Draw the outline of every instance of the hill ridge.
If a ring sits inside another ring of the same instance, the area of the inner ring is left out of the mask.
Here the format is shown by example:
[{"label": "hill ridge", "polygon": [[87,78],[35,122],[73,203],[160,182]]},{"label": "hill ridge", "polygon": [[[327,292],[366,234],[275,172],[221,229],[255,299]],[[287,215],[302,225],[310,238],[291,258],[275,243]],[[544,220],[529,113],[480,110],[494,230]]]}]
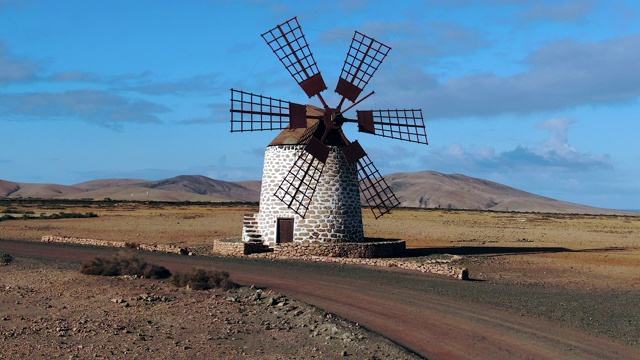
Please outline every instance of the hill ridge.
[{"label": "hill ridge", "polygon": [[[424,208],[431,209],[438,208],[468,210],[478,210],[534,212],[639,215],[631,211],[606,209],[571,203],[531,193],[488,180],[472,177],[462,174],[445,174],[431,170],[416,172],[405,172],[386,175],[385,179],[400,201],[402,207]],[[240,181],[234,182],[212,179],[202,175],[181,175],[161,180],[127,179],[101,179],[70,185],[22,183],[0,180],[0,198],[96,199],[110,198],[115,200],[170,201],[243,202],[258,202],[260,198],[260,181]]]}]

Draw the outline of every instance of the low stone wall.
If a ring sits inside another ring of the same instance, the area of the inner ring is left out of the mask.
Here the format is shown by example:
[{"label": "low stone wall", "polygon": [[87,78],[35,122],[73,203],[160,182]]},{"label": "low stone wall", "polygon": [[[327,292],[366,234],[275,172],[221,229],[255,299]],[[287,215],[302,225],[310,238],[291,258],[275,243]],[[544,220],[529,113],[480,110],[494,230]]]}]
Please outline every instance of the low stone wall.
[{"label": "low stone wall", "polygon": [[217,255],[228,256],[241,256],[245,255],[244,252],[244,243],[240,240],[229,240],[224,239],[220,240],[214,240],[213,249],[213,253]]},{"label": "low stone wall", "polygon": [[96,239],[82,238],[63,236],[44,235],[40,240],[44,242],[62,243],[66,243],[95,246],[115,247],[124,248],[132,248],[142,250],[181,254],[182,255],[192,255],[192,253],[186,248],[179,247],[174,245],[152,244],[141,244],[124,242],[100,240]]},{"label": "low stone wall", "polygon": [[306,241],[280,244],[276,245],[274,251],[278,256],[293,257],[299,258],[309,256],[339,257],[342,258],[383,258],[394,257],[402,255],[406,249],[406,241],[398,240],[396,241],[373,242],[359,243],[336,243],[314,242]]},{"label": "low stone wall", "polygon": [[346,264],[358,264],[387,267],[396,267],[411,270],[420,271],[424,273],[432,273],[452,277],[463,280],[469,280],[469,274],[468,269],[454,266],[450,264],[451,260],[443,260],[417,261],[406,258],[392,259],[341,259],[314,257],[309,260],[321,262],[336,262]]},{"label": "low stone wall", "polygon": [[217,255],[228,256],[241,256],[260,253],[270,252],[273,251],[261,243],[251,242],[245,242],[239,239],[218,239],[214,241],[213,248],[212,252]]},{"label": "low stone wall", "polygon": [[449,260],[441,259],[426,260],[422,259],[402,258],[406,249],[406,241],[390,241],[359,243],[335,243],[301,242],[280,244],[276,246],[273,252],[256,251],[265,245],[258,243],[246,243],[238,239],[226,239],[222,240],[214,240],[213,254],[225,256],[247,256],[274,259],[291,259],[307,261],[340,263],[345,264],[357,264],[386,267],[394,267],[447,276],[463,280],[469,280],[468,270],[451,264],[452,261],[459,260],[460,256],[454,256]]},{"label": "low stone wall", "polygon": [[462,257],[454,256],[449,260],[422,260],[410,258],[355,258],[333,257],[309,255],[305,256],[285,255],[277,252],[270,254],[255,254],[250,256],[273,259],[291,259],[307,261],[336,263],[345,264],[355,264],[386,267],[396,267],[404,269],[419,271],[425,273],[432,273],[456,278],[462,280],[469,280],[469,274],[468,269],[452,265],[451,262],[458,260]]}]

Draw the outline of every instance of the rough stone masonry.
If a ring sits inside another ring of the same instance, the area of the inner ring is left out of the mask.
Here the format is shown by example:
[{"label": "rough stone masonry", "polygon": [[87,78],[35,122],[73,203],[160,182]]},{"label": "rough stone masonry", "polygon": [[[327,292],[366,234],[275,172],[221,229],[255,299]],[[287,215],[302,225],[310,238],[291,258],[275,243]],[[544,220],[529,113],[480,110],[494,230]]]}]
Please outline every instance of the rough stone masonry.
[{"label": "rough stone masonry", "polygon": [[[291,218],[294,222],[294,242],[364,242],[364,238],[359,190],[355,168],[347,163],[339,147],[330,147],[330,152],[321,174],[314,194],[304,218],[300,216],[290,209],[279,199],[274,196],[279,186],[304,148],[304,145],[274,145],[267,147],[265,153],[259,213],[257,215],[257,230],[262,237],[262,242],[272,247],[276,246],[277,236],[277,226],[278,218]],[[249,241],[245,228],[243,240]]]}]

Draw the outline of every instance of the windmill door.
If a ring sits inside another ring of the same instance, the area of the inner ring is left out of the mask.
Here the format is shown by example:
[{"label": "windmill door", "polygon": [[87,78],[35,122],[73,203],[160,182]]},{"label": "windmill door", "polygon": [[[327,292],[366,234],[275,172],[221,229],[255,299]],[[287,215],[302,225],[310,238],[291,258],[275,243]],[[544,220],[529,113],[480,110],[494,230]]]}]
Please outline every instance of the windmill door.
[{"label": "windmill door", "polygon": [[279,243],[284,243],[293,242],[294,224],[294,218],[277,218],[277,234],[276,243],[281,244]]}]

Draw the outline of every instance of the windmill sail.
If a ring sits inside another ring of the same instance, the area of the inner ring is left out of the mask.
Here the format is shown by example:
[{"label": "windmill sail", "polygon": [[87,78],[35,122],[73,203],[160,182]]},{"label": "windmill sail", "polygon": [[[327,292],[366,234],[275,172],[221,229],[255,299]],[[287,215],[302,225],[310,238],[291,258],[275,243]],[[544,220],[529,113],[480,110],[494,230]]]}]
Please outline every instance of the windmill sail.
[{"label": "windmill sail", "polygon": [[289,171],[275,192],[274,196],[279,199],[289,208],[300,216],[304,218],[308,209],[323,172],[324,163],[317,159],[307,151],[301,150],[298,157]]},{"label": "windmill sail", "polygon": [[362,91],[387,55],[391,48],[367,36],[356,31],[346,57],[340,77],[335,91],[352,102],[355,102]]},{"label": "windmill sail", "polygon": [[310,98],[327,89],[316,62],[296,17],[291,19],[262,34],[263,38],[287,70],[308,96]]},{"label": "windmill sail", "polygon": [[397,198],[368,156],[368,154],[358,160],[358,181],[360,189],[367,203],[370,207],[376,219],[389,212],[400,204]]},{"label": "windmill sail", "polygon": [[344,147],[343,152],[345,158],[349,164],[357,164],[358,185],[367,203],[370,207],[376,219],[388,212],[392,209],[400,204],[400,203],[379,172],[357,140]]},{"label": "windmill sail", "polygon": [[421,110],[408,110],[373,110],[357,111],[358,127],[360,132],[362,132],[400,140],[424,144],[428,144],[424,122]]},{"label": "windmill sail", "polygon": [[268,130],[281,130],[287,127],[292,128],[302,128],[306,127],[306,106],[282,100],[237,90],[231,89],[231,132],[259,131]]}]

